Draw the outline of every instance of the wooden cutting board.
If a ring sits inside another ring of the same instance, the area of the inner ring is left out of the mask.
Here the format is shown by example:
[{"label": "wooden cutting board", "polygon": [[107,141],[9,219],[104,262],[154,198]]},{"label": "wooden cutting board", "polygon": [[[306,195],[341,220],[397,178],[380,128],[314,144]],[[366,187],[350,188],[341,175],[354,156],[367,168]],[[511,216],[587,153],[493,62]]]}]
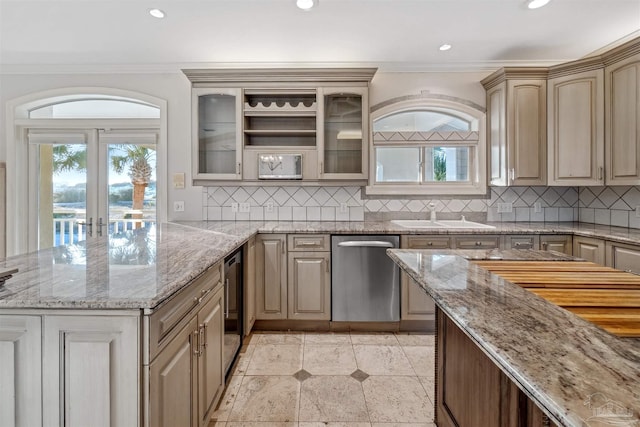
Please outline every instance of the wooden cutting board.
[{"label": "wooden cutting board", "polygon": [[622,337],[640,337],[640,276],[589,262],[574,261],[474,261],[475,264],[513,283],[517,284],[556,305],[562,307],[612,333]]}]

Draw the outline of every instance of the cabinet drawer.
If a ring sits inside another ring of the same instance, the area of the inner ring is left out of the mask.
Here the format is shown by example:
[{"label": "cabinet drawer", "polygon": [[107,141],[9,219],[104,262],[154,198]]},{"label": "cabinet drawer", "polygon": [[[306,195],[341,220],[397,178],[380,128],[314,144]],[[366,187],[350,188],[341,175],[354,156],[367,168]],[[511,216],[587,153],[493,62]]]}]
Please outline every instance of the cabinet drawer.
[{"label": "cabinet drawer", "polygon": [[448,236],[402,236],[401,243],[401,247],[407,249],[447,249],[451,247],[451,238]]},{"label": "cabinet drawer", "polygon": [[537,249],[539,245],[539,237],[532,235],[528,236],[505,236],[505,240],[504,249]]},{"label": "cabinet drawer", "polygon": [[499,248],[500,242],[500,236],[490,235],[485,236],[479,235],[474,236],[462,236],[454,238],[455,248],[462,249],[490,249]]},{"label": "cabinet drawer", "polygon": [[150,360],[154,358],[158,351],[176,335],[181,328],[181,326],[189,320],[189,313],[200,306],[206,298],[213,290],[222,285],[223,279],[223,263],[219,262],[195,279],[176,295],[152,313],[150,317],[149,336]]},{"label": "cabinet drawer", "polygon": [[317,234],[319,235],[307,234],[292,234],[288,236],[288,251],[330,251],[330,244],[329,235]]}]

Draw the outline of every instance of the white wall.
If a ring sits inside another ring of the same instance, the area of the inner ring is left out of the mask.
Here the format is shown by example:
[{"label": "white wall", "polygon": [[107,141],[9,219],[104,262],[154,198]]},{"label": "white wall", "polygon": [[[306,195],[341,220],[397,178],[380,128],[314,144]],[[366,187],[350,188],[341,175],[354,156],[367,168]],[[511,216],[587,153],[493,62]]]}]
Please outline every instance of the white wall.
[{"label": "white wall", "polygon": [[[0,147],[0,161],[12,161],[6,158],[6,124],[6,103],[13,99],[37,92],[67,87],[104,87],[135,91],[167,100],[168,109],[168,146],[167,185],[169,192],[167,203],[168,208],[167,219],[172,220],[203,220],[203,198],[202,187],[191,187],[190,96],[190,82],[181,72],[163,74],[149,73],[132,74],[104,73],[80,74],[0,74]],[[370,104],[374,105],[385,100],[408,95],[417,95],[424,91],[463,98],[484,106],[484,91],[479,81],[490,72],[414,73],[385,73],[381,72],[376,74],[371,84],[370,97]],[[186,172],[186,187],[183,191],[170,188],[171,174],[176,172]],[[175,200],[185,200],[185,213],[174,213],[172,207]]]}]

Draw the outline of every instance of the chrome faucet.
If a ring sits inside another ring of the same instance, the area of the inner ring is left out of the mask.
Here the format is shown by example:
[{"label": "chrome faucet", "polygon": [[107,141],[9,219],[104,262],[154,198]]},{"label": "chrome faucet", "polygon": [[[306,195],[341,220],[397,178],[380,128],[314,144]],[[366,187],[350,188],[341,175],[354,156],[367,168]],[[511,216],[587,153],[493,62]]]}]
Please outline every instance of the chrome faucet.
[{"label": "chrome faucet", "polygon": [[429,205],[430,211],[430,222],[436,222],[436,216],[435,205],[434,203],[430,203]]}]

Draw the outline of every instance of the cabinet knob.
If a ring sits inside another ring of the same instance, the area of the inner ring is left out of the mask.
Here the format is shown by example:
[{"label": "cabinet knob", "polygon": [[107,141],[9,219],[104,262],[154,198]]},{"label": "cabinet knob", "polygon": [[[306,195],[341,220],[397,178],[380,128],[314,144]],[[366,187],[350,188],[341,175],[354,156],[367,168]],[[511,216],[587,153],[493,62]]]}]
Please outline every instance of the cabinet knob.
[{"label": "cabinet knob", "polygon": [[429,246],[433,246],[433,242],[427,242],[428,247]]},{"label": "cabinet knob", "polygon": [[482,242],[478,241],[476,241],[475,244],[477,246],[481,246],[482,244]]}]

